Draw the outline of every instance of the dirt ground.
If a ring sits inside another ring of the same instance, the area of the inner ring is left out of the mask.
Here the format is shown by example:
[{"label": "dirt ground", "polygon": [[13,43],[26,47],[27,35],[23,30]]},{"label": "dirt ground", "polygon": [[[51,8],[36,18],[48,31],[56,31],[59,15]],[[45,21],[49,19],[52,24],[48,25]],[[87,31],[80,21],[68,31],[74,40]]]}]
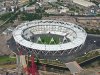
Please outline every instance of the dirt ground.
[{"label": "dirt ground", "polygon": [[8,44],[7,46],[7,39],[8,41],[11,37],[11,35],[8,35],[0,34],[0,56],[3,55],[8,55],[12,53],[11,49],[10,51]]}]

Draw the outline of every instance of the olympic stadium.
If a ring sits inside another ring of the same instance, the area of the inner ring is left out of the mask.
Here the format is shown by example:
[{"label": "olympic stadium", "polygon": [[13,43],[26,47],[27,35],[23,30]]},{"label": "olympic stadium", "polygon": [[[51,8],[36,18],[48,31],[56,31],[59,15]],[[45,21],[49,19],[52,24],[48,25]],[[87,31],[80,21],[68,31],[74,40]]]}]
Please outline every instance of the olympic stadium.
[{"label": "olympic stadium", "polygon": [[35,54],[33,55],[38,56],[39,59],[62,59],[62,54],[64,58],[65,57],[69,54],[74,53],[72,52],[76,52],[81,49],[82,46],[84,45],[87,35],[84,29],[77,25],[72,23],[60,21],[50,20],[34,20],[36,21],[27,22],[20,24],[22,25],[17,26],[15,30],[13,32],[13,36],[16,43],[18,52],[17,54],[19,53],[23,55]]}]

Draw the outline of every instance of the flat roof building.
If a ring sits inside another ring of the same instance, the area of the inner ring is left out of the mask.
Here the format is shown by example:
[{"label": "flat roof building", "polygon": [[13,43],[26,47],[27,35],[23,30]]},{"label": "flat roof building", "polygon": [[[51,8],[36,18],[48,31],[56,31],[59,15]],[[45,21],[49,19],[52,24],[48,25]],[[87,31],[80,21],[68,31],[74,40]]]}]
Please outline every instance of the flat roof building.
[{"label": "flat roof building", "polygon": [[44,2],[57,2],[57,0],[39,0],[37,1]]},{"label": "flat roof building", "polygon": [[31,5],[33,6],[25,7],[24,8],[27,13],[35,13],[35,5]]},{"label": "flat roof building", "polygon": [[86,7],[95,6],[95,4],[91,2],[83,0],[73,0],[73,2],[82,6]]}]

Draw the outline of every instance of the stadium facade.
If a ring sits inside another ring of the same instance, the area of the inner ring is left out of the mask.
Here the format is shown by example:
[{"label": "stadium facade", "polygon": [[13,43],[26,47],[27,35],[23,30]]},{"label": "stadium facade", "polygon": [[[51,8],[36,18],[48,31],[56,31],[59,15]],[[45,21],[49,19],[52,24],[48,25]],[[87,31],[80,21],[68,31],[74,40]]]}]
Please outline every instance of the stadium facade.
[{"label": "stadium facade", "polygon": [[[34,54],[36,51],[36,54],[43,53],[44,53],[44,55],[54,52],[55,55],[58,51],[60,54],[60,50],[62,55],[62,52],[66,50],[69,54],[69,51],[73,51],[78,50],[73,48],[78,48],[82,46],[84,43],[87,35],[83,28],[80,27],[72,23],[64,22],[60,21],[46,20],[37,20],[35,21],[23,23],[16,28],[13,33],[13,36],[19,48],[24,48],[24,50],[28,51],[26,52],[31,51],[33,51]],[[33,35],[33,40],[34,38],[34,36],[38,34],[51,34],[63,36],[63,40],[62,38],[63,41],[62,41],[57,44],[40,44],[36,42],[33,42],[31,38]],[[66,40],[68,39],[71,41]],[[67,41],[69,42],[64,42]]]},{"label": "stadium facade", "polygon": [[[77,25],[72,23],[60,21],[48,20],[34,20],[36,21],[27,22],[20,24],[22,25],[17,26],[15,30],[13,32],[13,36],[17,46],[17,54],[20,55],[20,59],[24,61],[21,61],[21,62],[24,67],[24,69],[27,65],[27,63],[25,63],[25,59],[25,55],[32,55],[37,56],[41,59],[63,59],[63,55],[65,58],[67,55],[73,53],[71,52],[76,52],[84,45],[87,35],[84,29]],[[46,43],[45,39],[46,39],[49,40],[45,37],[51,37],[50,38],[48,43]],[[46,38],[44,39],[40,37],[44,37]],[[24,56],[22,56],[23,54]]]}]

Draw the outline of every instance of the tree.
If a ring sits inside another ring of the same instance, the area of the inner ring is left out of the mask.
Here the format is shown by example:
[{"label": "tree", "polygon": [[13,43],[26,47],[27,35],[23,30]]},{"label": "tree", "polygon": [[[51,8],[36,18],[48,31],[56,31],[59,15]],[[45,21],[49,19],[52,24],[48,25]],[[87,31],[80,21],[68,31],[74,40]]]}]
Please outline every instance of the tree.
[{"label": "tree", "polygon": [[0,17],[0,20],[4,20],[4,21],[11,17],[13,13],[4,13],[6,14],[2,14]]},{"label": "tree", "polygon": [[59,2],[60,2],[60,0],[56,0]]},{"label": "tree", "polygon": [[33,0],[29,0],[30,4],[32,1]]},{"label": "tree", "polygon": [[27,21],[31,21],[37,19],[41,19],[42,17],[43,16],[39,13],[34,13],[36,14],[32,13],[23,12],[23,14],[22,12],[20,16],[21,20]]}]

